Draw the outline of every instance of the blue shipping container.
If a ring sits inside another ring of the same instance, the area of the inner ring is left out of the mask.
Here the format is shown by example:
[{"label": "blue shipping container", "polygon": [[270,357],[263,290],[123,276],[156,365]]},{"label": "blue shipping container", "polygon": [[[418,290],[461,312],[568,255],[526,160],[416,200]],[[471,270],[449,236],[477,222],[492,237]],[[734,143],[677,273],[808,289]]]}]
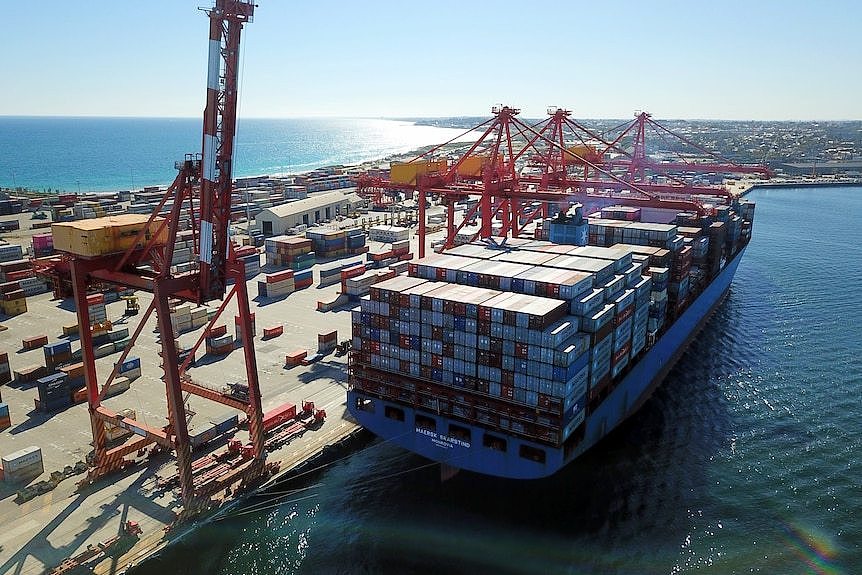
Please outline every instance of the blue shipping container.
[{"label": "blue shipping container", "polygon": [[46,358],[50,356],[71,352],[71,342],[66,341],[64,342],[60,342],[50,343],[43,346],[43,348]]},{"label": "blue shipping container", "polygon": [[141,362],[140,358],[136,357],[127,357],[121,366],[118,372],[122,373],[141,368]]}]

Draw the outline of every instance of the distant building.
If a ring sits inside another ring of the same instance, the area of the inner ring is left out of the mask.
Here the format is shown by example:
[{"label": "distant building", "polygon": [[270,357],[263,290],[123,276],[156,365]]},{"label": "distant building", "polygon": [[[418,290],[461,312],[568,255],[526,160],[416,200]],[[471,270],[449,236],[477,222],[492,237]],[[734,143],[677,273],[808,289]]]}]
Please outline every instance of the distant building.
[{"label": "distant building", "polygon": [[345,193],[340,191],[322,194],[264,209],[255,216],[255,223],[265,236],[280,235],[284,234],[290,229],[303,224],[308,225],[326,220],[331,220],[340,215],[345,216],[353,215],[357,208],[364,205],[366,201],[354,193]]},{"label": "distant building", "polygon": [[797,162],[781,164],[782,170],[789,175],[850,175],[862,172],[862,159],[856,159],[852,160],[830,160],[806,162]]}]

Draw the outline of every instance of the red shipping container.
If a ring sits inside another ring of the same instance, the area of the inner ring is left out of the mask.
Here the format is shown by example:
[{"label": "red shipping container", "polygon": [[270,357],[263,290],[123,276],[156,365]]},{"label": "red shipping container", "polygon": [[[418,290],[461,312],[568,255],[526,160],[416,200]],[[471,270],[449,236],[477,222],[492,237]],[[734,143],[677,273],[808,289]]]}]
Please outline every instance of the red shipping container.
[{"label": "red shipping container", "polygon": [[215,338],[220,337],[226,335],[227,331],[227,327],[223,323],[223,325],[214,326],[207,332],[207,337]]},{"label": "red shipping container", "polygon": [[86,300],[88,306],[96,305],[104,303],[104,295],[100,293],[101,294],[94,294],[87,296]]},{"label": "red shipping container", "polygon": [[286,422],[296,418],[296,405],[287,403],[264,414],[263,419],[263,429],[265,432],[273,429]]},{"label": "red shipping container", "polygon": [[4,294],[19,291],[21,291],[21,287],[19,282],[15,281],[16,282],[7,282],[0,285],[0,294]]},{"label": "red shipping container", "polygon": [[252,246],[241,246],[234,249],[236,257],[244,257],[250,255],[256,254],[256,247]]},{"label": "red shipping container", "polygon": [[349,267],[342,270],[340,276],[342,281],[349,278],[360,276],[366,272],[366,266],[363,264],[353,266]]},{"label": "red shipping container", "polygon": [[513,390],[515,389],[511,386],[501,385],[501,397],[511,400],[513,400],[514,394]]},{"label": "red shipping container", "polygon": [[46,335],[36,336],[37,337],[27,338],[22,340],[22,345],[23,349],[27,350],[31,350],[46,345],[48,342],[48,338]]},{"label": "red shipping container", "polygon": [[263,338],[271,338],[279,336],[283,334],[283,325],[268,328],[264,328],[263,333]]},{"label": "red shipping container", "polygon": [[8,281],[18,281],[35,276],[33,270],[19,270],[21,271],[8,272],[5,274]]},{"label": "red shipping container", "polygon": [[266,283],[276,283],[287,280],[294,277],[294,273],[293,270],[287,270],[280,272],[266,275]]}]

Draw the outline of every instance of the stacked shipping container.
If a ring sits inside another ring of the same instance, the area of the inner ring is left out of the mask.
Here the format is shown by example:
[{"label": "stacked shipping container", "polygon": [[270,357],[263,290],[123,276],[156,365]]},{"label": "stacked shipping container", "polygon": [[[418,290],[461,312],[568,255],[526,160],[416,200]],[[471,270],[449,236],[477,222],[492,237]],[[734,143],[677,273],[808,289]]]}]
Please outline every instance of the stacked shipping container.
[{"label": "stacked shipping container", "polygon": [[346,231],[342,230],[322,229],[310,229],[306,231],[306,237],[313,242],[314,252],[317,258],[339,258],[348,255],[347,251],[347,236]]},{"label": "stacked shipping container", "polygon": [[0,286],[0,309],[5,315],[12,316],[19,315],[27,311],[26,295],[18,282],[6,282]]},{"label": "stacked shipping container", "polygon": [[314,265],[315,261],[315,254],[312,250],[313,244],[312,240],[304,238],[287,236],[276,236],[265,240],[265,247],[266,263],[276,268],[288,268],[295,271],[306,269]]}]

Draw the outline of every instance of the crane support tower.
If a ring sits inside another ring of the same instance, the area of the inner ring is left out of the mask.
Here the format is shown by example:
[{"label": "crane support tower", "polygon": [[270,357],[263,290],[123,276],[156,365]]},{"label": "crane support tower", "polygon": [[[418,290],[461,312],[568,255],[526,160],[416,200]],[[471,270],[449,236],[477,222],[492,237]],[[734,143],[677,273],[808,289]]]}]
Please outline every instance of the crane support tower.
[{"label": "crane support tower", "polygon": [[[175,453],[184,509],[191,511],[211,495],[235,482],[254,480],[266,471],[261,402],[254,345],[254,328],[250,313],[244,265],[234,254],[228,235],[231,212],[232,164],[237,114],[240,34],[244,25],[253,19],[255,5],[249,0],[215,0],[214,6],[206,11],[210,24],[206,102],[201,154],[189,154],[175,165],[178,175],[126,250],[93,254],[73,253],[69,259],[79,325],[95,456],[87,480],[93,481],[128,464],[127,457],[152,444]],[[195,349],[235,295],[246,370],[248,393],[237,397],[193,381],[186,371],[195,350],[184,361],[180,361],[171,318],[171,306],[181,301],[202,304],[221,299],[219,310],[206,327]],[[191,394],[243,411],[248,419],[252,457],[219,481],[196,483],[193,476],[186,403]],[[159,428],[122,417],[100,403],[153,311],[156,315],[167,400],[167,425]],[[113,285],[150,292],[154,296],[110,376],[101,386],[97,377],[93,345],[93,325],[88,310],[88,289],[98,285]],[[192,231],[199,266],[185,273],[171,273],[175,238],[186,221]],[[124,445],[108,448],[105,424],[123,427],[135,433]],[[229,280],[234,283],[227,293]]]}]

